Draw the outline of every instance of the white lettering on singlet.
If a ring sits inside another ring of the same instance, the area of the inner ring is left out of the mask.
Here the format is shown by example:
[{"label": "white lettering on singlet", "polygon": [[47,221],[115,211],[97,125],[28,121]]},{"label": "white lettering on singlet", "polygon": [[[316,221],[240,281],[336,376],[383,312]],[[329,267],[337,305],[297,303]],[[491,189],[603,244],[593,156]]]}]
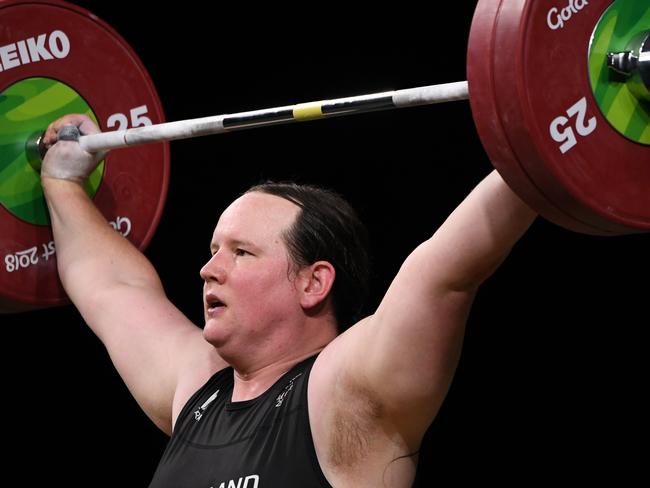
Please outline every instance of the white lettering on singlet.
[{"label": "white lettering on singlet", "polygon": [[2,46],[0,46],[0,72],[30,63],[65,58],[70,52],[70,41],[67,35],[61,30],[56,30],[48,34],[43,34]]},{"label": "white lettering on singlet", "polygon": [[213,484],[210,488],[259,488],[259,481],[260,479],[258,475],[250,475],[245,477],[241,477],[236,480],[231,480],[222,482],[215,487]]}]

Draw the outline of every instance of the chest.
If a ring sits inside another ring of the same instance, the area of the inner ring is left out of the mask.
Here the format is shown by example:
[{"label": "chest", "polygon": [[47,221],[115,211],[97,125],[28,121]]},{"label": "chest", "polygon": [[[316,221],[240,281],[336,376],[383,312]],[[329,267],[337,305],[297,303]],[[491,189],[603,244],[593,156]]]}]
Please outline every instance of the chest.
[{"label": "chest", "polygon": [[188,402],[178,418],[175,430],[152,481],[151,487],[173,486],[177,487],[234,488],[291,487],[328,487],[317,463],[310,431],[306,400],[306,379],[302,372],[287,377],[255,400],[231,403],[232,385],[216,383],[206,387]]}]

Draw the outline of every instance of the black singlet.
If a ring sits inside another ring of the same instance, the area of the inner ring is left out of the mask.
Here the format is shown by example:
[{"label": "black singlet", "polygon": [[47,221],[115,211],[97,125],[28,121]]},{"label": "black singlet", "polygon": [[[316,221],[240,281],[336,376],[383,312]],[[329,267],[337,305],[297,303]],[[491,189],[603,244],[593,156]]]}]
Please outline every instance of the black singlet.
[{"label": "black singlet", "polygon": [[151,488],[331,488],[321,470],[317,460],[309,424],[307,404],[307,387],[309,375],[316,355],[296,365],[264,393],[255,399],[239,402],[231,402],[233,387],[233,371],[230,367],[215,373],[209,381],[190,398],[178,417],[174,431],[150,484]]}]

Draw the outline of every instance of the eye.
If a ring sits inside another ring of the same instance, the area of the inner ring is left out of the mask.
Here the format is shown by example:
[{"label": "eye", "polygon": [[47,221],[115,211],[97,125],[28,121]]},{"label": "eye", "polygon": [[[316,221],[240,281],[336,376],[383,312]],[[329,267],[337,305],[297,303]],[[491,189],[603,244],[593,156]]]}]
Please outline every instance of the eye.
[{"label": "eye", "polygon": [[235,255],[238,256],[251,255],[251,253],[241,248],[236,248],[235,251]]}]

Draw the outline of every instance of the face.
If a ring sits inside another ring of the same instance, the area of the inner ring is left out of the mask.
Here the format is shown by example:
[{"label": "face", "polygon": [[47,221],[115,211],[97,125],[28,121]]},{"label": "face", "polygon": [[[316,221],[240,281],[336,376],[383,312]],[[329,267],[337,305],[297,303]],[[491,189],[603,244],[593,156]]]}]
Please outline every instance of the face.
[{"label": "face", "polygon": [[217,348],[227,346],[238,350],[255,347],[267,342],[277,340],[293,317],[301,311],[296,289],[289,273],[290,263],[286,247],[280,234],[295,221],[299,207],[283,198],[262,193],[253,192],[244,195],[231,204],[222,214],[215,229],[211,243],[212,257],[199,273],[204,280],[205,338]]}]

